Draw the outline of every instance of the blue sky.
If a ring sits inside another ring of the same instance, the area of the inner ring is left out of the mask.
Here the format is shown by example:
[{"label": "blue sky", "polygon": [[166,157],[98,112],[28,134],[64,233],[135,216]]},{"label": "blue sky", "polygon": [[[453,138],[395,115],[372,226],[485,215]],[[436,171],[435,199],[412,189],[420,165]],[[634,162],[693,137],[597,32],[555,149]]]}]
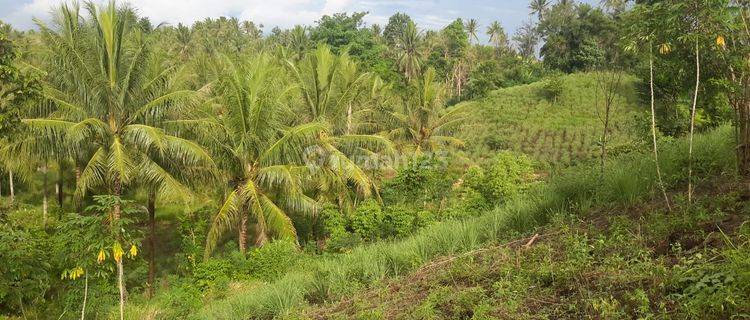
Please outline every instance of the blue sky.
[{"label": "blue sky", "polygon": [[[410,15],[422,29],[438,29],[458,17],[479,19],[481,31],[493,21],[498,20],[510,35],[524,22],[534,18],[529,15],[528,0],[365,0],[361,1],[349,0],[129,0],[131,4],[138,9],[141,15],[147,16],[155,23],[165,22],[175,24],[180,22],[189,24],[207,17],[231,16],[264,24],[266,32],[275,26],[288,27],[298,24],[311,24],[321,16],[338,12],[369,11],[365,19],[368,24],[377,23],[384,25],[394,12],[404,12]],[[34,28],[32,17],[47,19],[51,8],[63,2],[59,0],[0,0],[0,20],[10,24],[19,29]],[[594,4],[597,0],[586,0]],[[482,38],[486,41],[486,36],[482,33]],[[106,0],[94,0],[101,3]]]}]

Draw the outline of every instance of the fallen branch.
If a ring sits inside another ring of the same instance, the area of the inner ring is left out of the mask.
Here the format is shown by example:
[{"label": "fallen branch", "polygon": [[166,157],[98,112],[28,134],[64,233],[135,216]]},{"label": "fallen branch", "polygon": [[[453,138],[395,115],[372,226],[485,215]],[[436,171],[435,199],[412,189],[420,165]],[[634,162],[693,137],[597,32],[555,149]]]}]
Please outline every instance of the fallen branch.
[{"label": "fallen branch", "polygon": [[537,233],[525,244],[523,246],[524,249],[527,249],[538,239],[540,235]]}]

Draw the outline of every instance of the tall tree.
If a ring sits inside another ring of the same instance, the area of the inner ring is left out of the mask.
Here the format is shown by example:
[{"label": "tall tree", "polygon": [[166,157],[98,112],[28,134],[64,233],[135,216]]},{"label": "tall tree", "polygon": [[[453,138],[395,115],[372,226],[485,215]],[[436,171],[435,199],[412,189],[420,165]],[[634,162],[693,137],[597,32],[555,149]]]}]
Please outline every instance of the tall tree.
[{"label": "tall tree", "polygon": [[[12,142],[12,137],[19,134],[20,122],[23,107],[34,101],[40,92],[39,81],[30,75],[20,71],[15,64],[17,53],[13,43],[7,36],[14,31],[8,26],[3,24],[3,31],[0,31],[0,147],[4,147]],[[10,203],[14,204],[15,198],[14,172],[21,164],[19,155],[4,152],[0,157],[0,162],[2,166],[8,173]]]},{"label": "tall tree", "polygon": [[537,15],[538,21],[542,21],[544,19],[544,15],[547,11],[549,8],[550,4],[551,4],[549,0],[531,0],[530,4],[529,5],[529,9],[531,10],[531,14]]},{"label": "tall tree", "polygon": [[[188,167],[203,166],[212,161],[208,154],[197,144],[166,132],[160,128],[148,125],[150,119],[158,118],[168,112],[174,111],[185,98],[193,94],[189,91],[168,90],[162,91],[158,85],[172,70],[166,69],[155,78],[146,77],[143,69],[150,56],[149,45],[142,32],[127,20],[128,9],[111,2],[103,8],[87,2],[86,7],[91,20],[83,20],[76,5],[72,7],[64,5],[57,11],[58,23],[51,26],[39,23],[44,43],[49,50],[48,78],[44,85],[44,96],[55,105],[56,109],[43,118],[23,119],[26,128],[43,139],[52,138],[65,143],[72,149],[83,149],[87,146],[96,149],[89,158],[77,183],[75,195],[80,198],[88,191],[99,191],[104,188],[117,198],[122,198],[124,189],[145,180],[174,181],[172,175],[156,161],[154,155]],[[125,289],[122,259],[116,259],[120,300],[120,317],[124,318]],[[113,225],[119,225],[122,210],[119,201],[113,206],[110,220]],[[20,141],[15,147],[23,149],[34,145],[34,141]]]},{"label": "tall tree", "polygon": [[507,46],[507,36],[504,29],[498,21],[493,21],[487,29],[487,34],[489,37],[490,41],[495,47],[499,52]]},{"label": "tall tree", "polygon": [[471,45],[471,39],[473,39],[478,42],[479,41],[477,33],[479,32],[479,24],[477,20],[473,18],[467,21],[465,25],[466,31],[468,34],[469,38],[469,42]]},{"label": "tall tree", "polygon": [[291,73],[301,98],[301,102],[297,109],[301,117],[299,121],[325,124],[328,132],[320,136],[318,152],[322,154],[319,168],[323,174],[323,189],[331,191],[329,194],[321,193],[321,197],[335,198],[341,206],[351,207],[356,199],[369,197],[378,192],[374,182],[355,159],[365,158],[374,152],[389,152],[392,148],[391,143],[383,137],[376,135],[359,133],[355,124],[357,116],[367,104],[366,90],[370,88],[371,74],[360,72],[357,63],[346,54],[336,55],[326,46],[320,45],[317,50],[298,63],[287,61],[287,66]]},{"label": "tall tree", "polygon": [[421,50],[422,40],[421,32],[418,31],[414,23],[409,22],[406,29],[397,40],[396,44],[397,60],[399,67],[406,77],[407,81],[414,79],[420,72],[422,64],[422,54]]},{"label": "tall tree", "polygon": [[466,108],[467,104],[447,108],[445,103],[448,93],[446,85],[437,81],[435,70],[431,68],[426,70],[420,78],[412,82],[408,92],[403,99],[403,103],[390,110],[383,110],[382,120],[389,124],[388,135],[392,140],[398,142],[402,150],[411,150],[418,153],[438,150],[447,146],[462,146],[464,142],[454,136],[458,127],[464,124],[468,114]]},{"label": "tall tree", "polygon": [[316,204],[303,194],[302,181],[308,173],[302,158],[304,148],[312,145],[325,130],[324,125],[312,122],[288,128],[284,123],[292,114],[283,101],[289,90],[280,80],[281,67],[273,63],[269,56],[262,55],[255,58],[235,60],[226,57],[222,63],[221,73],[214,89],[218,105],[209,104],[193,113],[195,118],[172,122],[196,133],[210,148],[224,172],[223,178],[230,188],[213,220],[205,247],[205,258],[209,257],[224,233],[231,229],[237,228],[240,252],[245,253],[250,232],[249,223],[254,223],[255,244],[262,244],[269,237],[296,239],[296,231],[288,214],[290,210],[302,213],[313,213]]},{"label": "tall tree", "polygon": [[518,50],[519,54],[526,58],[531,58],[535,57],[535,53],[536,49],[539,39],[537,34],[536,27],[530,22],[526,22],[518,29],[513,37],[513,40]]},{"label": "tall tree", "polygon": [[391,16],[383,31],[383,37],[385,41],[388,46],[393,47],[406,31],[410,23],[414,24],[410,16],[404,13],[398,12]]}]

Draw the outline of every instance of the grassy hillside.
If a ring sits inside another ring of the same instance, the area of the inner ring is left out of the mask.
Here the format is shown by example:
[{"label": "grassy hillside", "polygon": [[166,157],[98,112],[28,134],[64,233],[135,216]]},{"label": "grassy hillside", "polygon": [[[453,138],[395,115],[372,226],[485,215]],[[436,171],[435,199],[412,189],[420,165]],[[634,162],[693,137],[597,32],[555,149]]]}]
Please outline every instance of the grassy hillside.
[{"label": "grassy hillside", "polygon": [[750,272],[750,225],[745,224],[747,212],[736,191],[742,186],[723,183],[701,196],[693,207],[681,202],[671,214],[663,203],[647,203],[591,211],[580,220],[566,215],[556,215],[549,228],[538,230],[538,234],[499,245],[489,246],[463,254],[438,259],[403,277],[333,303],[301,312],[300,317],[318,319],[618,319],[646,319],[663,318],[686,319],[723,319],[747,317],[750,312]]},{"label": "grassy hillside", "polygon": [[[523,152],[532,156],[536,159],[554,164],[565,164],[598,156],[598,143],[601,139],[603,128],[603,92],[597,84],[600,80],[594,73],[580,73],[560,77],[563,91],[556,100],[545,95],[545,87],[547,81],[497,90],[484,99],[469,102],[476,111],[472,126],[463,133],[469,149],[475,154],[490,154],[489,150],[510,149]],[[614,101],[613,123],[617,124],[612,129],[610,146],[614,148],[631,140],[637,127],[637,115],[643,113],[644,107],[640,107],[636,87],[637,79],[631,76],[624,76]]]},{"label": "grassy hillside", "polygon": [[[282,316],[314,316],[319,311],[297,315],[308,306],[321,305],[353,296],[366,300],[361,293],[372,288],[382,288],[384,283],[412,275],[424,265],[444,256],[455,256],[540,233],[556,232],[546,227],[588,216],[593,217],[609,216],[612,212],[628,212],[624,209],[645,205],[654,198],[655,182],[653,163],[649,155],[629,154],[614,159],[608,163],[603,179],[597,174],[598,170],[588,166],[570,168],[529,192],[526,197],[472,219],[436,223],[409,237],[400,240],[379,242],[359,247],[345,254],[300,258],[286,273],[267,281],[247,280],[232,281],[215,291],[210,290],[199,299],[192,294],[175,287],[151,301],[139,301],[134,297],[127,313],[135,319],[148,318],[246,319],[251,318],[270,318]],[[734,170],[734,160],[730,128],[725,127],[704,136],[698,136],[696,140],[695,169],[699,178],[712,180],[719,179],[731,181]],[[670,188],[679,189],[685,185],[686,142],[677,140],[663,147],[661,156],[663,173]],[[588,242],[580,242],[578,249],[570,251],[586,261],[609,259],[607,250],[590,251]],[[605,277],[616,277],[625,274],[614,267],[641,268],[636,265],[606,265],[596,272],[609,272]],[[666,241],[668,249],[675,241],[666,232],[648,239]],[[507,283],[509,290],[496,288],[509,296],[520,289],[520,283]],[[710,217],[723,217],[709,207],[694,214]],[[556,252],[552,247],[527,259],[554,258],[545,252]],[[444,294],[448,296],[463,291],[450,289],[434,290],[434,295]],[[698,190],[709,190],[712,186],[706,182],[698,182]],[[617,234],[621,237],[632,236],[629,229],[623,229]],[[547,271],[556,270],[557,266],[550,261]],[[572,269],[565,276],[570,277],[581,269]],[[547,275],[547,282],[556,283],[553,275]],[[614,301],[605,299],[598,303],[603,306]],[[621,250],[634,250],[631,246],[623,245]],[[519,257],[519,263],[531,264],[533,260],[524,261]],[[504,272],[512,272],[511,264],[505,267]],[[567,284],[574,283],[575,279],[564,278]],[[537,277],[518,272],[518,276]],[[684,229],[693,230],[694,226],[688,225]],[[598,238],[590,237],[595,245]],[[540,291],[539,296],[550,292]],[[746,212],[740,218],[746,220]],[[355,310],[367,310],[367,306]]]}]

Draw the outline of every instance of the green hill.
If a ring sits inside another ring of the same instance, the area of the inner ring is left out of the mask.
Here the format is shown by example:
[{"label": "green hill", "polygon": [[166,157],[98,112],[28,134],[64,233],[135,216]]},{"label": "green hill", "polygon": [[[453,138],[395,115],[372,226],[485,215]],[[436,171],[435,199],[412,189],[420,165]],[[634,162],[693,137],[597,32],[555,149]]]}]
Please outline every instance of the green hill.
[{"label": "green hill", "polygon": [[[489,150],[509,149],[522,152],[532,156],[536,159],[556,165],[565,164],[598,156],[598,144],[601,139],[603,128],[603,91],[597,83],[601,82],[594,73],[580,73],[560,77],[562,85],[562,92],[556,99],[545,97],[545,86],[549,80],[497,90],[481,100],[468,102],[474,110],[473,126],[464,132],[463,136],[472,154],[490,154]],[[610,149],[625,144],[634,138],[637,115],[646,111],[639,103],[638,94],[636,90],[637,78],[625,75],[622,79],[614,100],[612,119],[615,124],[611,129]]]},{"label": "green hill", "polygon": [[[696,207],[687,205],[680,191],[686,183],[686,140],[676,140],[662,145],[661,162],[666,185],[673,190],[675,212],[666,213],[656,194],[656,182],[652,160],[649,155],[629,154],[613,157],[600,178],[597,168],[586,165],[567,169],[531,191],[524,197],[474,218],[436,223],[406,238],[357,247],[347,254],[302,258],[284,274],[272,281],[233,282],[222,288],[218,296],[207,297],[188,308],[179,288],[144,305],[132,305],[128,313],[143,317],[171,318],[191,315],[196,319],[299,318],[381,319],[386,318],[426,319],[505,318],[514,319],[546,314],[550,318],[604,317],[610,318],[677,313],[682,316],[709,310],[719,319],[728,312],[747,312],[747,264],[749,256],[746,227],[740,224],[747,219],[747,210],[736,193],[731,128],[725,127],[709,134],[696,136],[694,156],[698,188],[705,195]],[[525,253],[517,252],[519,245],[529,243],[534,234],[541,234]]]}]

